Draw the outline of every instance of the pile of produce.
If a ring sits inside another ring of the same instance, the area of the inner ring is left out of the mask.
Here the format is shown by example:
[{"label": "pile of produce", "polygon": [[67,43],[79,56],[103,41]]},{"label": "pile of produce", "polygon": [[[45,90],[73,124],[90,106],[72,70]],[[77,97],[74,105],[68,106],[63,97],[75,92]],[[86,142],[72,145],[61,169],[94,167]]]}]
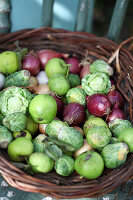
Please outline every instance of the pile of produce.
[{"label": "pile of produce", "polygon": [[113,68],[108,63],[103,60],[97,59],[92,61],[88,58],[81,61],[77,56],[55,52],[54,50],[43,49],[37,52],[30,52],[26,49],[19,48],[15,51],[5,51],[0,54],[0,145],[0,149],[7,152],[10,160],[13,164],[32,174],[37,173],[48,173],[53,171],[62,176],[68,176],[75,172],[82,177],[89,179],[95,179],[102,175],[106,168],[114,169],[122,165],[126,160],[129,153],[133,152],[133,127],[130,121],[126,119],[123,111],[124,103],[124,99],[120,92],[116,90],[113,78]]}]

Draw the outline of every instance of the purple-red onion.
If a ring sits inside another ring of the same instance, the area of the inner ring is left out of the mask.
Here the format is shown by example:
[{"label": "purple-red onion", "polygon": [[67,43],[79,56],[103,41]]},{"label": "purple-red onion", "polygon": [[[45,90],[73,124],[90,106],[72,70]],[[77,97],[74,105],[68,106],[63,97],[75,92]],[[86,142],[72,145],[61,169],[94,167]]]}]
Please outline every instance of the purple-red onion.
[{"label": "purple-red onion", "polygon": [[80,74],[82,68],[80,66],[80,62],[78,58],[76,57],[71,57],[66,59],[65,58],[65,62],[68,64],[72,64],[71,65],[69,69],[69,73],[78,74]]},{"label": "purple-red onion", "polygon": [[67,122],[69,125],[76,126],[80,125],[84,122],[85,118],[85,113],[84,106],[78,103],[70,103],[66,105],[63,112],[63,120]]},{"label": "purple-red onion", "polygon": [[30,53],[26,55],[22,61],[22,69],[24,70],[28,70],[30,72],[31,76],[34,76],[38,74],[40,70],[40,62],[36,54],[34,53]]},{"label": "purple-red onion", "polygon": [[94,94],[90,96],[89,95],[87,102],[87,106],[88,110],[92,115],[100,117],[104,117],[108,115],[110,111],[111,105],[111,104],[108,98],[105,94]]},{"label": "purple-red onion", "polygon": [[117,107],[123,107],[124,101],[124,100],[121,94],[120,93],[120,92],[113,90],[115,91],[110,91],[107,96],[108,96],[109,99],[112,105],[112,106],[116,104],[119,106]]},{"label": "purple-red onion", "polygon": [[125,117],[124,112],[120,109],[119,109],[117,104],[115,104],[112,110],[107,119],[107,121],[108,123],[113,120],[117,118],[121,119],[125,119]]}]

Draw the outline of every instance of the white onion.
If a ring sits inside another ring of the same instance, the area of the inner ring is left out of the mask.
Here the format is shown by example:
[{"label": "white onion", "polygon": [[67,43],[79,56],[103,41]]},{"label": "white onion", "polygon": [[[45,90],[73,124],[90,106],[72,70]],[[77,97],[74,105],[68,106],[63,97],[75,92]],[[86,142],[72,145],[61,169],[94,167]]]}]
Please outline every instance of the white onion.
[{"label": "white onion", "polygon": [[48,78],[45,71],[40,71],[37,75],[36,77],[38,81],[39,84],[47,84],[48,82]]},{"label": "white onion", "polygon": [[39,124],[39,132],[46,135],[46,131],[45,130],[48,124]]},{"label": "white onion", "polygon": [[0,90],[3,88],[5,80],[5,76],[1,73],[0,74]]},{"label": "white onion", "polygon": [[34,93],[37,94],[51,94],[51,92],[49,88],[49,85],[47,84],[42,84],[38,85],[38,86],[34,88]]},{"label": "white onion", "polygon": [[89,145],[86,139],[84,139],[84,142],[80,149],[78,149],[78,150],[74,152],[74,158],[78,157],[79,155],[89,150],[90,150],[94,149],[90,146],[92,145]]}]

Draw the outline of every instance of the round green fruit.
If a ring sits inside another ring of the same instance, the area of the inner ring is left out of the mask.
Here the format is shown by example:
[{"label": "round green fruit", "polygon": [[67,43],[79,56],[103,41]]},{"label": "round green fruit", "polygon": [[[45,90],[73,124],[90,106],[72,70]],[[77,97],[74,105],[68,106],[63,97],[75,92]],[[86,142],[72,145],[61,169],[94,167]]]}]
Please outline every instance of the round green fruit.
[{"label": "round green fruit", "polygon": [[54,161],[44,153],[40,152],[35,152],[37,153],[33,153],[29,158],[29,162],[28,162],[31,167],[32,171],[36,173],[46,173],[50,172],[53,168],[54,164]]},{"label": "round green fruit", "polygon": [[8,155],[11,160],[16,162],[20,162],[24,161],[26,157],[31,155],[33,152],[33,145],[31,141],[25,138],[21,137],[18,138],[10,143],[8,146]]},{"label": "round green fruit", "polygon": [[54,92],[58,95],[61,96],[65,95],[70,88],[70,84],[69,81],[64,75],[60,74],[54,74],[54,75],[50,77],[49,82],[48,82],[50,90]]},{"label": "round green fruit", "polygon": [[9,74],[13,73],[17,71],[19,66],[17,54],[15,52],[9,51],[7,51],[0,54],[0,72],[2,72],[4,74]]},{"label": "round green fruit", "polygon": [[27,120],[26,124],[27,122],[26,129],[28,131],[33,135],[37,132],[38,128],[38,123],[35,122],[35,120],[34,122],[30,116],[28,116]]},{"label": "round green fruit", "polygon": [[12,133],[14,138],[17,139],[15,138],[23,137],[31,141],[32,139],[32,137],[30,133],[26,130],[22,130],[22,131]]},{"label": "round green fruit", "polygon": [[125,129],[121,132],[120,133],[118,139],[119,142],[123,142],[127,144],[129,148],[129,151],[132,152],[133,152],[133,128],[127,128]]},{"label": "round green fruit", "polygon": [[66,64],[64,60],[59,58],[54,58],[50,59],[47,63],[45,67],[45,71],[49,79],[53,74],[61,73],[60,74],[66,75],[67,71],[67,66],[68,66],[70,65]]},{"label": "round green fruit", "polygon": [[44,94],[40,94],[40,95],[35,96],[32,100],[29,106],[29,112],[33,120],[38,123],[43,124],[48,123],[54,119],[56,115],[57,111],[57,104],[53,97],[49,96],[51,95]]},{"label": "round green fruit", "polygon": [[77,172],[77,173],[86,178],[91,179],[95,179],[99,177],[102,173],[104,169],[104,162],[101,156],[97,152],[93,151],[88,151],[86,152],[81,154],[76,158],[75,163],[75,169]]}]

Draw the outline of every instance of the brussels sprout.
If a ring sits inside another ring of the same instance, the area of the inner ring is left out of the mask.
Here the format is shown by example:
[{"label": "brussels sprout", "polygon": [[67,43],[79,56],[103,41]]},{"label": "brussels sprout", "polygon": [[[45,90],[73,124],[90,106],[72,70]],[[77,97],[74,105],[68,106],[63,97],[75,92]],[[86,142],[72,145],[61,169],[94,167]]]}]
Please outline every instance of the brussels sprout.
[{"label": "brussels sprout", "polygon": [[110,122],[109,123],[109,127],[111,131],[115,137],[118,137],[120,133],[121,132],[126,128],[132,128],[132,125],[130,121],[117,118],[115,119]]},{"label": "brussels sprout", "polygon": [[97,73],[93,74],[89,74],[84,77],[81,82],[82,82],[82,86],[87,95],[91,95],[97,93],[102,93],[107,94],[109,91],[111,87],[111,82],[108,76],[109,75],[107,75],[104,73]]},{"label": "brussels sprout", "polygon": [[96,126],[103,126],[108,128],[108,126],[105,121],[101,118],[99,117],[94,117],[93,114],[90,118],[89,116],[89,119],[84,123],[83,130],[86,136],[88,131],[88,130],[93,127]]},{"label": "brussels sprout", "polygon": [[8,147],[8,145],[12,140],[13,138],[11,132],[4,126],[0,126],[0,149],[4,149]]},{"label": "brussels sprout", "polygon": [[114,137],[111,137],[109,144],[113,144],[118,142],[118,138]]},{"label": "brussels sprout", "polygon": [[44,145],[43,141],[44,141],[46,137],[44,134],[40,134],[33,140],[34,152],[44,152]]},{"label": "brussels sprout", "polygon": [[80,79],[79,75],[70,73],[69,75],[68,73],[68,79],[70,83],[70,88],[73,88],[80,85]]},{"label": "brussels sprout", "polygon": [[4,115],[6,115],[17,112],[23,112],[25,114],[27,112],[29,104],[33,97],[33,96],[27,89],[23,89],[18,87],[11,87],[13,88],[9,88],[2,92],[2,95],[0,95],[1,104],[0,102],[1,113]]},{"label": "brussels sprout", "polygon": [[[65,148],[62,150],[70,151],[74,151],[78,149],[82,146],[83,142],[83,138],[80,132],[72,127],[69,127],[64,124],[62,125],[60,124],[64,123],[58,120],[54,120],[48,124],[46,128],[46,132],[55,143],[62,148]],[[57,127],[56,125],[57,122]]]},{"label": "brussels sprout", "polygon": [[107,63],[103,60],[98,59],[91,64],[89,69],[91,74],[98,73],[96,72],[101,72],[106,74],[110,76],[114,75],[113,74],[113,68],[109,65],[107,64],[109,63]]},{"label": "brussels sprout", "polygon": [[86,138],[88,143],[94,148],[96,149],[100,149],[107,145],[109,142],[111,137],[111,133],[109,129],[107,127],[101,126],[94,126],[88,130]]},{"label": "brussels sprout", "polygon": [[33,144],[34,148],[34,152],[42,152],[47,153],[45,154],[54,160],[57,160],[58,158],[63,156],[62,150],[55,144],[46,136],[42,134],[40,134],[34,139]]},{"label": "brussels sprout", "polygon": [[27,87],[29,84],[30,72],[27,70],[23,70],[16,72],[7,76],[5,80],[4,88],[10,87],[12,86],[16,86],[21,87],[19,86]]},{"label": "brussels sprout", "polygon": [[114,144],[109,144],[102,149],[102,153],[101,154],[103,158],[105,165],[107,168],[111,168],[113,169],[119,166],[125,162],[127,157],[127,155],[129,151],[127,144],[123,143],[116,143]]},{"label": "brussels sprout", "polygon": [[66,95],[67,101],[67,103],[74,103],[72,102],[78,103],[85,106],[86,104],[86,95],[83,89],[76,87],[75,88],[71,88],[67,93]]},{"label": "brussels sprout", "polygon": [[4,116],[1,112],[0,114],[0,125],[3,125],[3,122],[2,124],[4,117]]},{"label": "brussels sprout", "polygon": [[62,176],[69,176],[74,170],[74,159],[72,157],[65,155],[64,156],[60,158],[55,162],[55,166],[54,166],[56,173],[57,173]]},{"label": "brussels sprout", "polygon": [[26,124],[27,118],[25,115],[25,114],[19,112],[13,113],[12,113],[8,115],[7,114],[3,120],[3,125],[9,129],[10,131],[15,132],[21,131],[25,129],[26,128]]}]

